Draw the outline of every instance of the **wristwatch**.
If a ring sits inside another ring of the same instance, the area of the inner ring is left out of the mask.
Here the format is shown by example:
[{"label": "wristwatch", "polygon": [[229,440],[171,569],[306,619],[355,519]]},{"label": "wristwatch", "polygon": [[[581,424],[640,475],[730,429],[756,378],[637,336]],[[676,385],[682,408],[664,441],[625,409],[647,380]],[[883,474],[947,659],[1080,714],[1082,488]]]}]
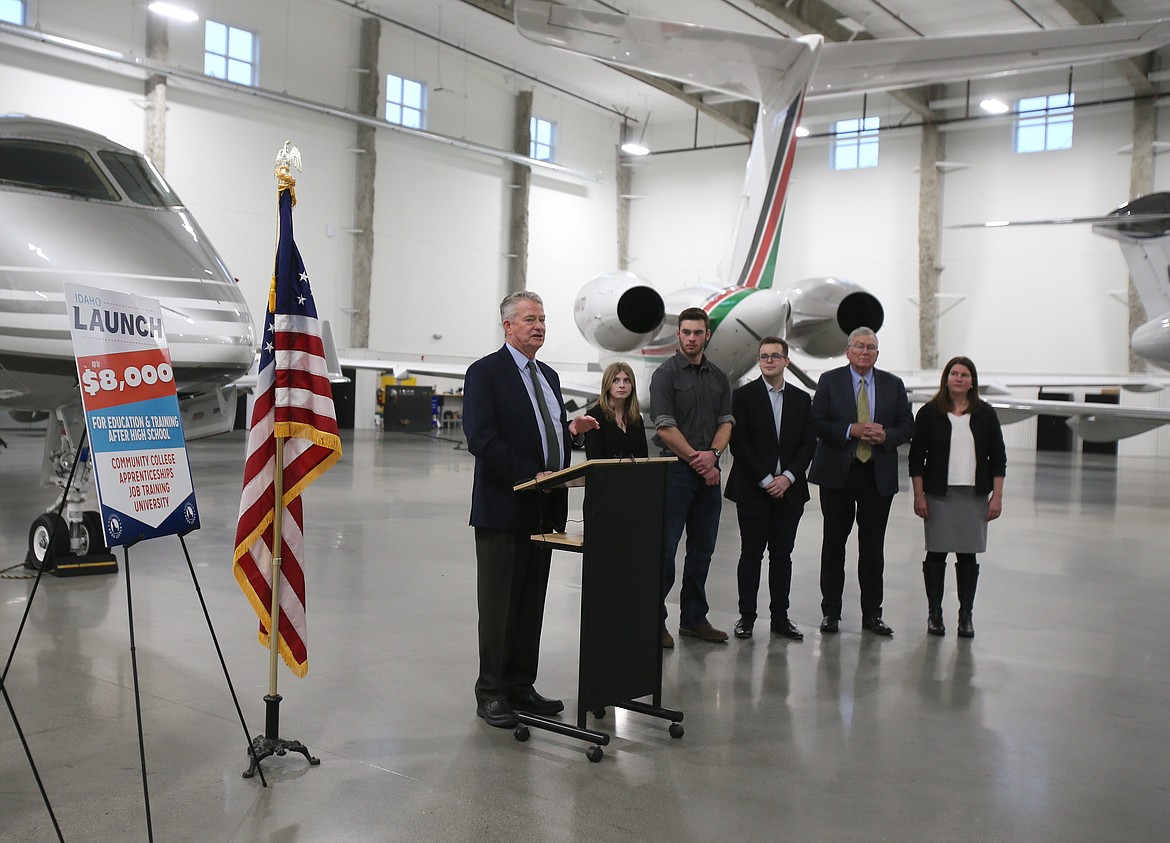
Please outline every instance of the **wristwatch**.
[{"label": "wristwatch", "polygon": [[715,448],[709,449],[714,453],[716,460],[720,459],[722,454],[722,450]]}]

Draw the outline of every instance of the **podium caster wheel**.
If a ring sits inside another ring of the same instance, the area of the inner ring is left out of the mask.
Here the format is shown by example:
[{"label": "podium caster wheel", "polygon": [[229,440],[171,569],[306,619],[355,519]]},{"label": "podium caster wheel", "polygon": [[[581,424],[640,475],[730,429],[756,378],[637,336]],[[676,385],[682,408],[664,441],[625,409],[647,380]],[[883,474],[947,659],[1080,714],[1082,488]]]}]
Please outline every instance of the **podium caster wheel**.
[{"label": "podium caster wheel", "polygon": [[683,737],[685,731],[683,725],[680,723],[675,722],[670,725],[668,730],[670,737],[677,739]]},{"label": "podium caster wheel", "polygon": [[595,718],[604,718],[607,713],[607,709],[604,707],[600,707],[593,710],[592,713]]},{"label": "podium caster wheel", "polygon": [[526,742],[530,736],[530,729],[525,725],[519,725],[513,732],[514,739],[520,742]]},{"label": "podium caster wheel", "polygon": [[586,749],[586,755],[589,761],[596,764],[602,760],[604,753],[600,746],[592,745]]}]

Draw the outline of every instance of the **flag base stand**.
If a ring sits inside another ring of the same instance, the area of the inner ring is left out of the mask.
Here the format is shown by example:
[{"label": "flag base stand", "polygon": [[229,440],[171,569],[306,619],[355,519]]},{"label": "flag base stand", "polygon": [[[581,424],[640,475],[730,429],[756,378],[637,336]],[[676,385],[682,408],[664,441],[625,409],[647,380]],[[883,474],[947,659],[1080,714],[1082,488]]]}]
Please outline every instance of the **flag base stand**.
[{"label": "flag base stand", "polygon": [[303,754],[311,767],[320,765],[320,759],[310,755],[309,750],[299,741],[279,738],[279,705],[282,699],[280,694],[264,696],[266,709],[265,734],[256,736],[252,742],[251,762],[248,770],[242,774],[244,778],[251,778],[257,771],[262,760],[273,755],[284,756],[290,751]]}]

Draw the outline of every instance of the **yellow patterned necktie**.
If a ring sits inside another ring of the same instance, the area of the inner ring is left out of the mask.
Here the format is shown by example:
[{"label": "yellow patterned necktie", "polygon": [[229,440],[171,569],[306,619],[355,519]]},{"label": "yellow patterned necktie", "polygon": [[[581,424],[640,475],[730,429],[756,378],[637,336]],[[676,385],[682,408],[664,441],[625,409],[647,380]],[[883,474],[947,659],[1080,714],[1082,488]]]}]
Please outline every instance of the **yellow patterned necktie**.
[{"label": "yellow patterned necktie", "polygon": [[[857,422],[864,424],[871,421],[868,393],[866,381],[863,377],[857,396]],[[855,454],[857,460],[863,463],[868,462],[872,454],[872,444],[861,439],[858,443]]]}]

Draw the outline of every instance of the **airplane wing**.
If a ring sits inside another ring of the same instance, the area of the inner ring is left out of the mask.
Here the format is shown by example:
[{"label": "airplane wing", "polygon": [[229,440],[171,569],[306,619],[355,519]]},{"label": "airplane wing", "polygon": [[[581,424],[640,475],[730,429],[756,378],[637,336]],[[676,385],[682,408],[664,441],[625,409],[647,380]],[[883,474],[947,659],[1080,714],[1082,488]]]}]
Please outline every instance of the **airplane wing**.
[{"label": "airplane wing", "polygon": [[886,39],[827,43],[823,46],[816,73],[809,87],[809,96],[881,90],[960,80],[975,76],[1000,75],[1008,68],[1015,72],[1118,58],[1149,52],[1170,43],[1170,19],[1008,33],[990,33],[922,38]]},{"label": "airplane wing", "polygon": [[1149,431],[1170,422],[1170,409],[1124,406],[1106,404],[1057,401],[1040,399],[1034,400],[993,398],[987,402],[995,408],[1002,424],[1008,424],[1038,415],[1044,415],[1064,417],[1068,425],[1080,437],[1091,442],[1111,442]]},{"label": "airplane wing", "polygon": [[797,89],[812,70],[815,54],[824,39],[816,34],[795,39],[769,35],[734,32],[699,25],[645,18],[605,11],[573,8],[535,0],[515,0],[514,17],[517,30],[530,40],[594,58],[604,62],[731,94],[736,97],[759,100],[778,97],[767,95],[786,75],[800,70],[794,83]]}]

